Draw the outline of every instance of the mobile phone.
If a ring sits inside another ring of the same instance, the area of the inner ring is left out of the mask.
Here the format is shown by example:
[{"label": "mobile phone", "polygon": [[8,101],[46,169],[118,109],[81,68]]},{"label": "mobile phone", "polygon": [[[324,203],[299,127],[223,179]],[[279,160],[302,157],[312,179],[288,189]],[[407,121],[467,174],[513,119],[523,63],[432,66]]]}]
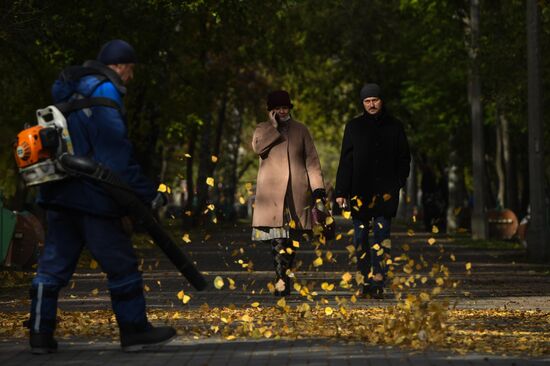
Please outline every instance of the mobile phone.
[{"label": "mobile phone", "polygon": [[277,112],[275,112],[275,120],[279,123],[280,122],[280,118]]}]

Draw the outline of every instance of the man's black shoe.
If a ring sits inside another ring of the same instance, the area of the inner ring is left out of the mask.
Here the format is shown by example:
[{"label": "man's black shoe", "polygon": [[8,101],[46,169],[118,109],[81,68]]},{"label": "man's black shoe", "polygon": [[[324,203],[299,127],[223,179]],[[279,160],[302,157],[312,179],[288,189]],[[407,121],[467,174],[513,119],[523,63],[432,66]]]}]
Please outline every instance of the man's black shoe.
[{"label": "man's black shoe", "polygon": [[38,333],[30,332],[30,345],[32,354],[46,354],[56,352],[58,347],[57,341],[54,339],[53,334],[47,333]]},{"label": "man's black shoe", "polygon": [[366,283],[362,285],[362,291],[361,293],[362,297],[366,298],[370,298],[371,296],[371,287],[370,283]]},{"label": "man's black shoe", "polygon": [[370,292],[371,294],[371,298],[376,299],[384,299],[384,288],[382,287],[377,286],[373,286]]},{"label": "man's black shoe", "polygon": [[384,290],[383,286],[378,285],[374,285],[370,283],[363,285],[362,293],[362,297],[368,299],[384,299]]},{"label": "man's black shoe", "polygon": [[148,325],[148,327],[143,330],[139,331],[132,329],[125,329],[120,331],[120,339],[122,350],[126,352],[135,352],[150,348],[155,348],[171,341],[176,335],[176,330],[170,326],[154,327],[152,325]]}]

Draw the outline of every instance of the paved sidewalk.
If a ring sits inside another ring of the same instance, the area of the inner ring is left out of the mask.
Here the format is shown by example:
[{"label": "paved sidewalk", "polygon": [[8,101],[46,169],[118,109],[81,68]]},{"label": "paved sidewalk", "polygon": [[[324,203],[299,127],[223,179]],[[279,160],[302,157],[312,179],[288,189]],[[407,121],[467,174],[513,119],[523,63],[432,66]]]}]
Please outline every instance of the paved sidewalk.
[{"label": "paved sidewalk", "polygon": [[417,366],[506,366],[550,365],[550,359],[536,359],[490,356],[475,354],[461,355],[439,352],[410,353],[394,348],[369,347],[359,343],[348,343],[319,339],[295,340],[248,340],[228,341],[215,338],[197,340],[186,340],[178,339],[159,349],[132,354],[121,352],[118,345],[110,342],[97,342],[91,343],[83,341],[60,342],[61,350],[55,354],[36,356],[29,354],[25,344],[17,343],[0,343],[0,362],[1,366],[76,365],[122,365],[143,366],[154,365],[163,366],[206,365],[210,366],[225,365],[250,366],[271,365],[277,366],[292,365],[321,365],[394,366],[398,365]]},{"label": "paved sidewalk", "polygon": [[[230,341],[217,337],[194,339],[182,336],[161,349],[137,354],[126,354],[121,352],[117,341],[81,339],[60,339],[60,352],[51,355],[35,356],[29,354],[26,339],[0,339],[0,365],[165,365],[411,365],[535,365],[550,364],[550,358],[504,357],[469,353],[465,355],[442,352],[410,353],[397,348],[384,348],[332,339],[267,340],[241,339]],[[263,306],[275,306],[277,299],[265,291],[267,283],[274,280],[270,248],[250,242],[250,228],[243,224],[232,228],[193,234],[191,244],[182,244],[211,284],[216,276],[229,277],[235,281],[236,288],[217,290],[213,286],[202,292],[194,292],[157,248],[140,249],[145,283],[150,289],[146,295],[149,310],[176,309],[182,311],[192,311],[205,303],[211,307],[244,306],[258,301]],[[457,302],[458,309],[506,309],[550,311],[550,266],[526,263],[521,250],[484,250],[467,248],[450,242],[445,236],[422,233],[411,234],[403,227],[394,227],[392,256],[398,255],[403,245],[409,245],[411,258],[421,256],[430,262],[440,261],[444,249],[443,263],[449,268],[452,280],[461,281],[457,290],[446,290],[444,297]],[[99,269],[79,268],[73,278],[74,282],[60,293],[59,306],[64,311],[84,311],[110,309],[110,304],[105,277]],[[344,235],[341,240],[327,244],[324,251],[331,251],[335,260],[318,268],[310,266],[316,256],[312,246],[304,245],[298,250],[297,260],[304,263],[296,272],[297,279],[319,284],[324,281],[337,284],[343,272],[355,270],[348,257],[349,236]],[[28,312],[28,287],[0,291],[0,312]],[[391,291],[384,301],[364,300],[348,306],[353,307],[385,307],[395,304]],[[336,287],[332,292],[322,294],[330,306],[336,306],[339,297],[350,297],[350,291]],[[175,295],[183,288],[193,298],[184,308]],[[286,301],[295,306],[305,300],[294,292]],[[342,234],[349,230],[349,222],[338,220]],[[254,271],[248,272],[241,264],[253,262]],[[465,273],[465,263],[472,263],[472,276]],[[431,246],[425,243],[433,235],[438,243]],[[410,292],[418,293],[421,289],[415,288]],[[550,324],[540,324],[544,328],[550,328]],[[448,259],[451,252],[456,260]],[[522,286],[509,286],[520,282]]]}]

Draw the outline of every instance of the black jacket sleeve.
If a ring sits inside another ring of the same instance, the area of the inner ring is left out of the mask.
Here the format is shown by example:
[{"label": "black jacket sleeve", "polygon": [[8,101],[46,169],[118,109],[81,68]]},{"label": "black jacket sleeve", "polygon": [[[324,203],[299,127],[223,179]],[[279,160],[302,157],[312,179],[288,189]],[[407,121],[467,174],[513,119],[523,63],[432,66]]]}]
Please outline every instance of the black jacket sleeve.
[{"label": "black jacket sleeve", "polygon": [[335,191],[335,197],[340,197],[349,198],[351,192],[353,168],[353,144],[350,123],[348,123],[345,129],[342,144],[339,164],[337,173]]}]

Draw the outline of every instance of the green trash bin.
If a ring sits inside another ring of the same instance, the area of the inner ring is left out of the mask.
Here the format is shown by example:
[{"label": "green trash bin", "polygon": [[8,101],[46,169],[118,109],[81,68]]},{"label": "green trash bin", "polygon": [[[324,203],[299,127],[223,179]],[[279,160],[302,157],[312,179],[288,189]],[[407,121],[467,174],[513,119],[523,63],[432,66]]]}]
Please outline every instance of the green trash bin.
[{"label": "green trash bin", "polygon": [[3,203],[3,196],[1,191],[0,194],[0,265],[5,262],[9,247],[13,237],[17,219],[16,213],[4,208]]}]

